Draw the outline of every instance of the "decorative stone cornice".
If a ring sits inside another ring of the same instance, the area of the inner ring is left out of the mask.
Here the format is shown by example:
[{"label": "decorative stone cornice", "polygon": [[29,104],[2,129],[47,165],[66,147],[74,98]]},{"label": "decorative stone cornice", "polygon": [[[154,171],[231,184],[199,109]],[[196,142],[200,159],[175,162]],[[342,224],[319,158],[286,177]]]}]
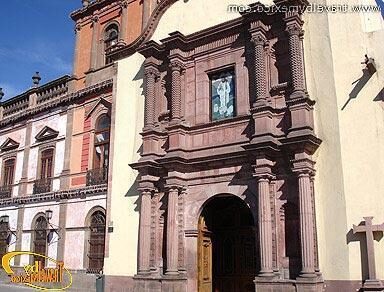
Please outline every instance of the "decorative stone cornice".
[{"label": "decorative stone cornice", "polygon": [[83,199],[89,196],[93,196],[102,194],[107,192],[107,184],[100,184],[102,185],[90,186],[76,189],[64,190],[46,193],[41,194],[37,194],[21,197],[17,197],[5,199],[0,199],[0,207],[10,206],[15,205],[13,206],[21,205],[37,203],[51,201],[58,201],[68,199],[74,199],[79,198]]},{"label": "decorative stone cornice", "polygon": [[9,124],[14,123],[18,121],[34,115],[54,108],[63,105],[65,105],[81,98],[90,94],[96,93],[113,86],[113,81],[114,80],[110,79],[99,83],[83,89],[73,93],[68,94],[64,96],[59,96],[41,105],[31,108],[26,109],[26,110],[14,115],[4,119],[0,121],[0,126],[5,126]]},{"label": "decorative stone cornice", "polygon": [[98,1],[94,1],[88,5],[77,10],[71,13],[70,16],[74,21],[76,21],[80,19],[90,15],[94,13],[94,11],[98,10],[110,4],[112,4],[117,0],[96,0]]}]

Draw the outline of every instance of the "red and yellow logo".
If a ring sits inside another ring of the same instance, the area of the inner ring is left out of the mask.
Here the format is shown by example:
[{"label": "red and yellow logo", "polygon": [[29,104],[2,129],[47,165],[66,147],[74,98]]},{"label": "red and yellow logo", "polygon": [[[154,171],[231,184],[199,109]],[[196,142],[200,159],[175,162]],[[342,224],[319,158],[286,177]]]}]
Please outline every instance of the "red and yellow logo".
[{"label": "red and yellow logo", "polygon": [[[59,291],[68,289],[72,284],[72,276],[70,272],[64,267],[64,263],[53,259],[44,255],[38,254],[32,252],[26,251],[16,251],[5,254],[2,258],[2,265],[5,271],[10,277],[11,283],[20,284],[24,284],[32,288],[45,291]],[[42,266],[40,261],[36,261],[31,265],[25,265],[23,273],[16,274],[12,269],[10,265],[10,260],[16,256],[20,256],[22,255],[27,255],[38,256],[46,259],[50,262],[56,263],[56,268],[45,268]],[[47,288],[48,284],[53,285],[62,285],[54,288],[48,287]]]}]

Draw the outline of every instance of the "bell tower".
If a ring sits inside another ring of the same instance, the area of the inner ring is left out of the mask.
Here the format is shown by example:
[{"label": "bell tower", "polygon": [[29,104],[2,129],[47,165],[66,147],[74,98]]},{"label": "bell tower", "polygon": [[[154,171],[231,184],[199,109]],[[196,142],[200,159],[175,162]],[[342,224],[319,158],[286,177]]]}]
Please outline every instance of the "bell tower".
[{"label": "bell tower", "polygon": [[82,8],[75,11],[70,15],[75,24],[75,36],[76,34],[74,59],[73,74],[77,78],[76,89],[80,89],[86,86],[91,86],[94,80],[100,79],[96,73],[101,71],[105,68],[109,68],[111,64],[111,60],[107,57],[107,53],[120,47],[130,43],[138,37],[142,29],[143,3],[139,0],[133,0],[129,1],[125,0],[82,0]]}]

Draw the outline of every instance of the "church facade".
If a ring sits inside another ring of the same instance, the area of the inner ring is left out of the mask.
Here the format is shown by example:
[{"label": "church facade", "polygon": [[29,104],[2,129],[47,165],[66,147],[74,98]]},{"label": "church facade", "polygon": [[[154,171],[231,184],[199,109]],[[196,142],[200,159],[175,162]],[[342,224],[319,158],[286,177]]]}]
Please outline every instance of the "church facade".
[{"label": "church facade", "polygon": [[[264,1],[264,5],[291,6],[297,9],[278,9],[272,14],[257,3],[250,12],[228,13],[229,1],[160,1],[138,40],[111,54],[118,67],[115,126],[112,193],[109,209],[115,232],[107,234],[109,253],[105,266],[105,288],[110,291],[132,287],[138,291],[347,291],[362,289],[382,290],[382,242],[378,237],[382,228],[382,182],[376,175],[382,172],[380,142],[383,138],[383,124],[382,81],[379,64],[383,58],[378,41],[383,38],[383,22],[381,15],[301,13],[308,3],[304,1]],[[129,133],[118,124],[129,124],[137,133]],[[376,238],[365,245],[365,231]],[[123,255],[131,262],[116,262]],[[352,26],[354,32],[340,28]],[[239,5],[252,3],[240,0]],[[368,72],[374,62],[375,70]]]},{"label": "church facade", "polygon": [[[73,74],[41,85],[39,73],[33,77],[33,88],[0,104],[0,167],[1,171],[0,206],[0,251],[31,250],[62,260],[74,276],[73,291],[94,291],[96,277],[102,275],[104,291],[200,291],[260,292],[295,291],[384,291],[383,209],[384,135],[383,51],[384,23],[381,13],[322,13],[308,10],[309,5],[335,4],[331,1],[274,0],[257,2],[240,0],[235,3],[228,0],[94,1],[82,0],[83,7],[70,15],[75,22],[76,42]],[[32,260],[23,256],[11,264],[20,268]],[[367,5],[374,5],[375,1],[367,0]],[[362,4],[356,0],[348,5]]]}]

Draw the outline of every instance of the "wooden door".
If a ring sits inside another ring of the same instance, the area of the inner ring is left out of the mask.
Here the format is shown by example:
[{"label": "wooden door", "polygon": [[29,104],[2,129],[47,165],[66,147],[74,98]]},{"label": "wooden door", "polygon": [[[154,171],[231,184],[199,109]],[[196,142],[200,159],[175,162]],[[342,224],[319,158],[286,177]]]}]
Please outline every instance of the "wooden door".
[{"label": "wooden door", "polygon": [[199,221],[198,249],[198,292],[212,292],[212,245],[211,232],[209,232],[205,224],[205,220],[202,216]]}]

